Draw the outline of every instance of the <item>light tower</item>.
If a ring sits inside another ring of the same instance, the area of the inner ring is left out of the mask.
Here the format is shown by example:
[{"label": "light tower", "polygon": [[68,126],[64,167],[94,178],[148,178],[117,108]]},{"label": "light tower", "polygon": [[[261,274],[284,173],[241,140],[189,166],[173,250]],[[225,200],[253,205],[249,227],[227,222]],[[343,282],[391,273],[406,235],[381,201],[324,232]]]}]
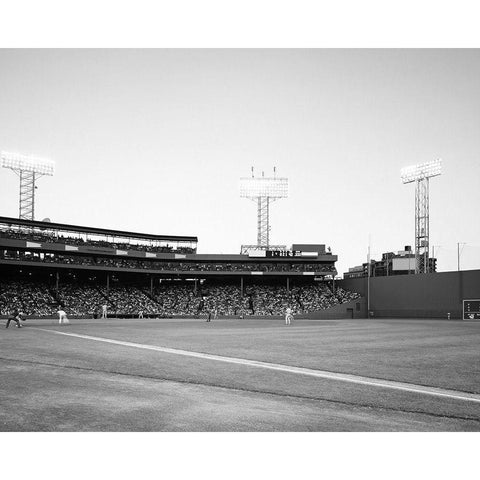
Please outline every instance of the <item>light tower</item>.
[{"label": "light tower", "polygon": [[20,180],[19,211],[19,219],[34,220],[35,194],[35,183],[38,178],[46,175],[53,176],[56,164],[53,161],[33,156],[7,152],[0,153],[2,167],[11,169],[19,176]]},{"label": "light tower", "polygon": [[415,247],[416,273],[428,273],[429,269],[429,179],[433,177],[441,175],[441,160],[436,160],[430,162],[406,167],[401,170],[401,179],[404,184],[416,182],[415,197]]},{"label": "light tower", "polygon": [[253,167],[251,177],[246,177],[240,178],[240,197],[249,199],[257,203],[257,245],[242,245],[242,253],[248,253],[248,250],[253,249],[266,250],[270,248],[275,249],[284,248],[284,246],[274,246],[270,245],[270,235],[269,215],[270,203],[278,199],[288,197],[288,179],[283,177],[276,177],[276,169],[274,166],[273,177],[265,177],[263,171],[261,177],[255,177]]}]

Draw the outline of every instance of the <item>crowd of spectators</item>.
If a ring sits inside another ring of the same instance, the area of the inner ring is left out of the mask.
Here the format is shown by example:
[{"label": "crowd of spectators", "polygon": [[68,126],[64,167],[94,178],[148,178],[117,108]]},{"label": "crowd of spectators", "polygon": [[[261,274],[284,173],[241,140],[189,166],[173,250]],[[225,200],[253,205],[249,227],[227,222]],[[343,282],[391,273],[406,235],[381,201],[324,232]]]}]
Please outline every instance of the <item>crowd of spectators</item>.
[{"label": "crowd of spectators", "polygon": [[185,284],[177,285],[163,284],[154,289],[153,296],[159,307],[159,311],[162,316],[177,315],[194,315],[198,312],[199,299],[192,287]]},{"label": "crowd of spectators", "polygon": [[[215,263],[179,262],[175,263],[169,262],[152,262],[156,269],[169,270],[194,271],[257,271],[268,272],[272,271],[277,272],[330,272],[334,270],[334,266],[330,264],[308,263],[295,263],[285,262],[281,263],[269,262],[252,262],[246,263],[242,262],[236,263]],[[141,261],[140,263],[148,268],[148,263]]]},{"label": "crowd of spectators", "polygon": [[350,301],[360,297],[361,296],[357,293],[347,291],[339,287],[336,288],[334,293],[324,284],[307,288],[301,288],[296,292],[296,296],[301,312],[307,312],[320,310],[330,308],[336,305]]},{"label": "crowd of spectators", "polygon": [[228,263],[224,262],[220,263],[204,262],[200,263],[196,262],[164,262],[156,260],[140,260],[132,258],[113,258],[82,255],[43,253],[45,254],[19,252],[12,250],[7,250],[6,253],[0,252],[0,257],[13,260],[32,261],[62,264],[68,264],[111,267],[116,268],[126,268],[149,269],[165,271],[242,271],[281,272],[307,272],[330,273],[334,271],[334,264],[309,263],[271,262]]},{"label": "crowd of spectators", "polygon": [[286,287],[265,285],[247,289],[246,294],[250,299],[251,313],[255,315],[279,315],[286,310],[287,306],[291,308],[293,314],[299,314],[312,312],[325,309],[359,298],[359,293],[349,292],[337,287],[334,292],[325,284],[315,285],[317,284],[300,287],[294,287],[288,290]]},{"label": "crowd of spectators", "polygon": [[93,246],[113,249],[145,251],[155,253],[195,253],[196,249],[184,246],[161,245],[132,243],[118,242],[103,240],[84,239],[80,237],[65,236],[47,232],[37,231],[26,231],[10,229],[0,229],[0,236],[6,238],[10,238],[47,243],[59,243],[77,246]]},{"label": "crowd of spectators", "polygon": [[66,283],[63,282],[59,284],[58,291],[52,289],[58,303],[68,315],[100,315],[101,309],[101,305],[105,304],[106,300],[103,294],[96,288],[89,284],[80,285],[68,282]]},{"label": "crowd of spectators", "polygon": [[295,299],[292,290],[288,291],[286,287],[282,286],[272,286],[264,285],[248,289],[247,294],[250,298],[251,312],[247,312],[250,314],[259,315],[276,315],[284,313],[287,307],[291,308],[294,315],[298,311]]},{"label": "crowd of spectators", "polygon": [[45,284],[37,282],[23,281],[15,281],[4,281],[0,282],[0,315],[8,315],[16,308],[27,315],[50,315],[56,312],[56,301]]},{"label": "crowd of spectators", "polygon": [[359,294],[337,288],[333,292],[327,284],[298,286],[288,289],[284,286],[276,285],[248,285],[242,297],[239,285],[223,284],[204,284],[195,290],[192,283],[182,282],[164,282],[152,290],[132,285],[113,285],[108,288],[90,283],[72,282],[63,282],[56,288],[40,282],[11,280],[0,282],[0,315],[6,315],[16,306],[28,315],[52,315],[57,311],[60,304],[69,315],[89,315],[100,316],[102,305],[107,305],[110,316],[121,315],[155,315],[160,317],[176,315],[199,315],[216,312],[218,316],[237,315],[241,316],[258,315],[283,315],[289,306],[294,314],[308,313],[329,308],[359,298]]},{"label": "crowd of spectators", "polygon": [[156,289],[155,294],[157,300],[162,306],[162,313],[166,315],[173,314],[186,314],[190,315],[215,312],[219,315],[239,315],[243,316],[254,315],[266,316],[273,315],[283,315],[289,306],[294,314],[301,314],[326,309],[359,298],[360,294],[347,291],[341,288],[336,288],[334,293],[326,284],[295,287],[288,290],[286,286],[270,285],[257,285],[246,288],[242,298],[240,287],[231,285],[204,286],[199,293],[195,294],[191,287],[181,286],[173,284],[164,286],[160,289]]},{"label": "crowd of spectators", "polygon": [[157,302],[151,298],[143,291],[135,286],[116,285],[108,289],[104,288],[99,288],[99,290],[107,300],[107,304],[110,314],[118,314],[137,315],[141,312],[144,314],[159,314],[159,306]]},{"label": "crowd of spectators", "polygon": [[200,311],[213,312],[217,312],[218,315],[240,315],[244,316],[252,313],[252,306],[250,298],[248,295],[241,296],[241,291],[239,287],[231,285],[227,285],[223,286],[216,286],[208,288],[207,295],[202,297],[199,306]]}]

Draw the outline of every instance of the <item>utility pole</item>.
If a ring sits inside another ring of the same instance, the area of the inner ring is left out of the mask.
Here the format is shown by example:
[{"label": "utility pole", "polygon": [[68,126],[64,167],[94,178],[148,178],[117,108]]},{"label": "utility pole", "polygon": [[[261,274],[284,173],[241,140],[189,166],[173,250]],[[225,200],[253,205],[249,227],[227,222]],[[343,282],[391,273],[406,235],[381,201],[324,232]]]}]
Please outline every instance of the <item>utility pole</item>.
[{"label": "utility pole", "polygon": [[463,246],[467,244],[465,242],[459,243],[461,242],[457,242],[457,268],[459,272],[460,270],[460,246],[461,244]]},{"label": "utility pole", "polygon": [[[442,246],[440,245],[432,245],[432,257],[433,261],[435,261],[435,266],[439,265],[438,264],[436,261],[437,260],[435,256],[435,247],[441,248],[440,247]],[[436,272],[436,267],[435,270]]]},{"label": "utility pole", "polygon": [[371,317],[370,316],[370,266],[370,235],[369,238],[368,252],[367,259],[367,308],[367,318]]}]

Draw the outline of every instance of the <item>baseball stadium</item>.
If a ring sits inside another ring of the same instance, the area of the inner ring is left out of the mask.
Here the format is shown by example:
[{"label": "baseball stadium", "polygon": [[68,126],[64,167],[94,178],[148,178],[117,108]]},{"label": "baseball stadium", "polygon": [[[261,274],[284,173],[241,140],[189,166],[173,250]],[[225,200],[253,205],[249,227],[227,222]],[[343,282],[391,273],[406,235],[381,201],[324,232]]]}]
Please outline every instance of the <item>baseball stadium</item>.
[{"label": "baseball stadium", "polygon": [[[369,48],[389,27],[371,16],[383,33],[378,36],[360,17],[365,5],[339,7],[340,37],[357,26],[368,37],[362,46],[356,35],[341,48],[311,48],[313,35],[331,25],[322,5],[297,48],[271,47],[268,27],[277,24],[278,5],[261,21],[257,9],[234,8],[228,22],[213,20],[220,34],[199,18],[206,7],[198,1],[193,9],[181,4],[181,35],[197,26],[202,34],[180,44],[186,48],[147,48],[141,38],[167,33],[172,22],[162,7],[138,36],[132,10],[125,7],[128,21],[122,29],[139,48],[82,48],[84,40],[54,48],[33,32],[32,47],[0,49],[0,427],[17,479],[17,449],[35,469],[32,456],[49,435],[33,435],[33,448],[16,442],[16,432],[480,432],[480,224],[474,211],[480,203],[480,88],[480,52],[474,48],[398,48],[403,42],[388,43],[389,48]],[[370,473],[384,456],[357,435],[272,435],[282,446],[268,453],[266,435],[251,435],[262,439],[255,451],[267,462],[267,478],[294,445],[302,453],[287,475],[298,478],[301,465],[311,460],[320,475],[324,458],[337,453],[334,478],[345,463]],[[380,474],[390,478],[399,465],[409,468],[409,476],[420,476],[410,462],[416,452],[424,458],[428,477],[456,445],[462,458],[452,463],[451,477],[476,456],[466,453],[476,442],[446,439],[428,456],[429,437],[397,449],[384,434],[381,439],[393,461]],[[100,436],[98,453],[107,460],[105,475],[92,468],[92,475],[110,476],[124,457],[133,460],[128,476],[138,478],[145,451],[129,451],[139,436],[147,437],[155,472],[162,473],[164,451],[150,435],[118,435],[126,453],[104,454],[108,436]],[[37,24],[52,42],[70,30],[55,11],[50,27],[39,20],[46,7],[39,1],[33,10],[20,6],[21,29],[4,20],[2,33],[24,37]],[[397,8],[389,17],[411,38],[406,15],[423,34],[421,45],[432,46],[428,25],[450,33],[457,19],[448,8],[448,25],[440,26],[436,7],[421,22],[416,4],[413,13]],[[69,12],[73,28],[88,38],[94,25],[102,31],[101,46],[110,47],[110,28],[122,7],[116,3],[101,20],[98,4],[84,21],[76,8]],[[62,434],[60,442],[73,456],[60,474],[63,478],[95,455],[88,441],[77,449]],[[222,456],[210,453],[210,435],[180,435],[181,441],[195,436],[194,448],[211,466]],[[232,456],[222,479],[251,458],[223,439],[244,435],[219,435]],[[231,26],[241,31],[242,39],[223,48],[210,48]],[[262,32],[261,48],[244,48],[254,29]],[[323,449],[317,440],[341,437],[336,447]],[[56,447],[41,455],[48,466],[57,460]],[[175,464],[196,464],[189,452]],[[277,27],[292,38],[300,36],[286,27]],[[354,439],[350,450],[343,447],[349,436]],[[296,10],[289,4],[285,14],[290,18]]]},{"label": "baseball stadium", "polygon": [[[442,273],[429,271],[428,230],[418,228],[415,257],[417,274],[372,276],[369,265],[366,275],[338,278],[336,264],[339,253],[322,243],[271,245],[269,239],[269,202],[285,195],[286,178],[241,179],[240,195],[258,202],[258,244],[242,246],[240,254],[197,254],[198,236],[161,235],[34,220],[34,173],[46,173],[25,160],[2,153],[3,166],[21,172],[20,218],[0,217],[0,313],[7,326],[0,335],[2,396],[0,414],[0,431],[356,431],[480,431],[480,391],[478,383],[479,301],[480,270]],[[425,168],[416,180],[419,187],[428,178]],[[428,197],[417,195],[418,207],[428,205]],[[33,171],[33,179],[21,178]]]}]

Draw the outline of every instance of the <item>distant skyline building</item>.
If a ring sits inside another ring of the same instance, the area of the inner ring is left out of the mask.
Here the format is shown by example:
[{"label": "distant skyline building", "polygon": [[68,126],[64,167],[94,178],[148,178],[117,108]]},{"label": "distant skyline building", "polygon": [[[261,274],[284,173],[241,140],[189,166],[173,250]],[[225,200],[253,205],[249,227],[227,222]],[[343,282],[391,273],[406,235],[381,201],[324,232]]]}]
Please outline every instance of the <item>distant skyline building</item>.
[{"label": "distant skyline building", "polygon": [[[411,246],[405,246],[403,250],[395,252],[386,252],[382,254],[382,259],[378,260],[370,259],[370,277],[403,275],[416,273],[416,254],[412,250]],[[349,268],[348,272],[344,272],[344,279],[366,277],[368,276],[368,261],[361,265]],[[436,272],[436,258],[428,258],[429,265],[428,272]]]}]

